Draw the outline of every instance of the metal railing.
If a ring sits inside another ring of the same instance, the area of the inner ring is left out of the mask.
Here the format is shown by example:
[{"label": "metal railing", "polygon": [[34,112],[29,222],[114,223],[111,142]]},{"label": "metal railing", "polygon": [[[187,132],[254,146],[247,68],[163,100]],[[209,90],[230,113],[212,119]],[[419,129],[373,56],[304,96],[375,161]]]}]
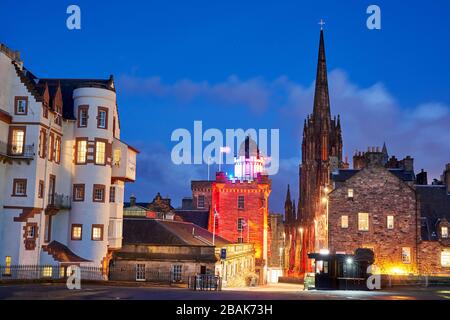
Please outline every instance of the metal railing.
[{"label": "metal railing", "polygon": [[[51,265],[13,265],[11,266],[0,266],[0,280],[4,281],[13,280],[64,280],[70,275],[67,267]],[[81,280],[106,280],[105,271],[100,267],[80,266]]]},{"label": "metal railing", "polygon": [[71,207],[71,198],[72,197],[61,194],[56,193],[52,193],[48,195],[48,206],[52,208],[61,209],[70,209]]},{"label": "metal railing", "polygon": [[18,158],[33,159],[35,155],[34,146],[34,144],[30,145],[23,145],[19,146],[14,144],[9,144],[2,141],[0,141],[0,155],[7,156],[11,158]]},{"label": "metal railing", "polygon": [[218,291],[222,290],[222,278],[218,276],[203,274],[200,274],[189,277],[188,288],[193,289],[191,290],[208,291]]}]

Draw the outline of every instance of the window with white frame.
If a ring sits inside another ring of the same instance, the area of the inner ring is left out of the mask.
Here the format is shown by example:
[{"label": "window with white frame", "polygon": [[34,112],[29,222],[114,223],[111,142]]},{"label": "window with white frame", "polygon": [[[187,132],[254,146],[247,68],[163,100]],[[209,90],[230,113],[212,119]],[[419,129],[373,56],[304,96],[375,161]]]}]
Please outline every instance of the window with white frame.
[{"label": "window with white frame", "polygon": [[441,253],[441,266],[444,267],[450,267],[450,249],[444,249]]},{"label": "window with white frame", "polygon": [[390,230],[394,229],[394,217],[393,215],[389,215],[388,217],[387,215],[387,229],[391,229]]},{"label": "window with white frame", "polygon": [[406,264],[412,263],[411,262],[411,248],[409,247],[402,247],[402,262]]},{"label": "window with white frame", "polygon": [[107,109],[104,108],[100,109],[99,107],[97,118],[97,127],[99,128],[106,129],[107,127]]},{"label": "window with white frame", "polygon": [[176,282],[181,281],[182,277],[182,265],[173,265],[172,268],[172,278],[174,282]]},{"label": "window with white frame", "polygon": [[344,229],[348,228],[348,215],[344,215],[342,216],[341,217],[341,228],[345,228]]},{"label": "window with white frame", "polygon": [[119,149],[115,149],[113,155],[113,162],[115,166],[120,166],[121,158],[121,150]]},{"label": "window with white frame", "polygon": [[369,213],[360,213],[362,212],[358,213],[358,230],[361,231],[368,231],[369,229]]}]

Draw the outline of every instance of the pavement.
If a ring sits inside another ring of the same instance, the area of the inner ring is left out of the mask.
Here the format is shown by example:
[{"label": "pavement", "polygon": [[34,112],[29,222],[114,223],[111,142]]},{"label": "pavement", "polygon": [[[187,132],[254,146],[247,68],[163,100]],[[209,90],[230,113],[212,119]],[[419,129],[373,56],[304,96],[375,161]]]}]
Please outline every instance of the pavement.
[{"label": "pavement", "polygon": [[228,288],[218,292],[206,292],[192,291],[184,288],[164,287],[147,287],[99,285],[95,284],[83,285],[81,290],[68,290],[64,284],[54,283],[50,284],[28,284],[0,285],[0,299],[27,300],[450,300],[450,287],[399,287],[378,291],[325,291],[317,290],[303,291],[302,285],[284,284],[278,284],[249,288]]}]

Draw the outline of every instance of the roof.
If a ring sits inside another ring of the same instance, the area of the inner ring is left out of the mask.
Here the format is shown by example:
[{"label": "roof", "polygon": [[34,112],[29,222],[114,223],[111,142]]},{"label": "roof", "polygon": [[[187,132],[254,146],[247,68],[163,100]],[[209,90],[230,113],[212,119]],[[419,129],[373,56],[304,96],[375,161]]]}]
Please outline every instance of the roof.
[{"label": "roof", "polygon": [[[337,172],[332,174],[332,180],[335,182],[344,182],[348,180],[354,176],[357,173],[363,169],[341,169]],[[392,169],[388,168],[387,170],[396,176],[401,180],[407,182],[411,182],[415,181],[415,176],[414,172],[401,169]]]},{"label": "roof", "polygon": [[83,87],[87,87],[100,88],[115,91],[112,82],[112,76],[108,79],[65,79],[47,78],[39,79],[37,83],[38,86],[42,85],[46,83],[48,84],[51,99],[52,99],[57,88],[60,84],[63,103],[63,119],[74,120],[76,119],[74,112],[73,95],[73,91],[78,88]]},{"label": "roof", "polygon": [[209,211],[201,210],[187,210],[177,209],[176,211],[175,209],[176,216],[180,217],[184,222],[190,222],[194,224],[203,228],[207,229],[208,225],[209,217]]},{"label": "roof", "polygon": [[[212,246],[212,242],[213,234],[207,230],[198,226],[193,223],[143,218],[131,218],[133,219],[124,218],[123,223],[123,244],[130,244],[178,245],[197,246]],[[215,238],[215,245],[220,246],[230,244],[232,243],[216,235]]]},{"label": "roof", "polygon": [[421,218],[422,218],[421,233],[422,240],[438,240],[437,228],[440,221],[446,219],[450,222],[450,194],[448,193],[445,185],[416,185],[416,192],[418,196]]}]

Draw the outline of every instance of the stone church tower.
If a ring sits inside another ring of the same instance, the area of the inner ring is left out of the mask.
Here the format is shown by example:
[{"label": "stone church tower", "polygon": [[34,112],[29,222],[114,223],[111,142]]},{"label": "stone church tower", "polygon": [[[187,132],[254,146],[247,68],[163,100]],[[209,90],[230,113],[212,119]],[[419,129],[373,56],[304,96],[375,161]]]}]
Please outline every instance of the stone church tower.
[{"label": "stone church tower", "polygon": [[295,261],[295,270],[302,274],[311,270],[312,266],[307,257],[307,253],[316,252],[328,248],[327,233],[326,194],[330,187],[330,173],[343,166],[342,155],[343,143],[339,116],[331,118],[324,39],[324,33],[321,29],[320,39],[313,111],[307,118],[304,123],[302,147],[302,161],[299,172],[300,196],[297,218],[298,227],[296,230],[298,242],[296,246],[300,249],[299,259]]}]

